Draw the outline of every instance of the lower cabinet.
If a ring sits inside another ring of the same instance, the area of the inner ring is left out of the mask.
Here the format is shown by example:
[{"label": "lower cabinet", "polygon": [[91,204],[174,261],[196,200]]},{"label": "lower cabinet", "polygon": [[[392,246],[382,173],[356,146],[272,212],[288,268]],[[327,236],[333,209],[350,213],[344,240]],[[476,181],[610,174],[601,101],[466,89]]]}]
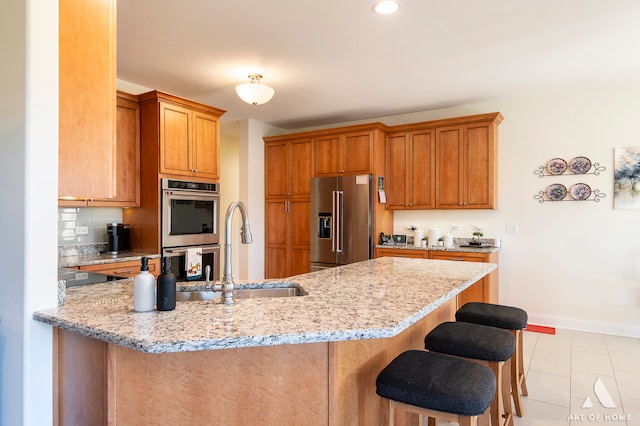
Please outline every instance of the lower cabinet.
[{"label": "lower cabinet", "polygon": [[[391,248],[375,248],[375,257],[400,257],[455,261],[482,262],[493,263],[498,264],[498,253],[457,252],[453,251],[427,250],[418,250]],[[466,303],[471,302],[475,302],[498,303],[498,272],[496,268],[495,270],[459,294],[457,298],[457,306],[460,307]]]},{"label": "lower cabinet", "polygon": [[[138,260],[133,261],[126,261],[104,264],[81,266],[78,268],[81,270],[110,275],[114,275],[124,277],[135,277],[140,271],[141,262]],[[160,258],[149,259],[148,266],[149,272],[156,277],[160,274]]]},{"label": "lower cabinet", "polygon": [[266,232],[265,239],[266,243],[265,258],[265,278],[282,278],[309,272],[310,268],[310,230],[309,226],[310,204],[309,200],[268,200],[265,207],[266,211]]}]

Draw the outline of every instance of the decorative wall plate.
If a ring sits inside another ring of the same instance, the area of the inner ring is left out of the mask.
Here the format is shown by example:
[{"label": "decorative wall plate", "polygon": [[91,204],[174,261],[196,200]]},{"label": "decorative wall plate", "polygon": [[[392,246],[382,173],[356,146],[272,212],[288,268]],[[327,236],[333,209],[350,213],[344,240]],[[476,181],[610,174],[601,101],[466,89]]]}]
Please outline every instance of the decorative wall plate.
[{"label": "decorative wall plate", "polygon": [[585,174],[590,170],[592,165],[591,160],[583,156],[579,156],[572,159],[569,164],[569,167],[573,173],[578,174]]},{"label": "decorative wall plate", "polygon": [[548,172],[552,175],[560,175],[564,173],[567,169],[567,164],[565,160],[560,158],[554,158],[547,163],[547,168]]},{"label": "decorative wall plate", "polygon": [[589,198],[591,194],[591,189],[588,184],[582,183],[577,183],[570,188],[570,194],[573,199],[580,201],[585,200]]},{"label": "decorative wall plate", "polygon": [[551,184],[547,189],[546,193],[549,199],[553,201],[559,201],[565,198],[567,194],[567,190],[565,186],[561,184]]}]

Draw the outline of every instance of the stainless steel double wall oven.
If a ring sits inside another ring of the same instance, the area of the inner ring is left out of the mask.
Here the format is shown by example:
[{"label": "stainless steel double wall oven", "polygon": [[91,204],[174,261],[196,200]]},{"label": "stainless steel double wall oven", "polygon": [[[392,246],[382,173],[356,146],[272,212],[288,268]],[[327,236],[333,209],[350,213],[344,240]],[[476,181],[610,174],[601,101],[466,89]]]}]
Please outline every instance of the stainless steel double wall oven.
[{"label": "stainless steel double wall oven", "polygon": [[219,244],[220,216],[220,203],[219,184],[172,179],[162,179],[162,233],[161,240],[163,256],[171,257],[171,269],[179,280],[186,280],[186,255],[189,248],[198,247],[202,249],[202,258],[203,272],[206,265],[210,265],[212,271],[211,280],[220,280],[220,248]]}]

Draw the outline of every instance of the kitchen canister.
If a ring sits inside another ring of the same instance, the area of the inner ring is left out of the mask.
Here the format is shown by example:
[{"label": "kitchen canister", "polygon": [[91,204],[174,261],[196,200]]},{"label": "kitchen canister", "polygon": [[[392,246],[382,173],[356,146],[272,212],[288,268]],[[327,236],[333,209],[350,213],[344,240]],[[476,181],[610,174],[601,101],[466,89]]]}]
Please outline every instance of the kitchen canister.
[{"label": "kitchen canister", "polygon": [[428,229],[428,242],[429,246],[433,247],[438,246],[438,242],[442,235],[442,233],[441,229],[435,226],[433,227]]},{"label": "kitchen canister", "polygon": [[444,247],[453,247],[453,235],[449,234],[445,234],[443,237],[444,245]]},{"label": "kitchen canister", "polygon": [[424,231],[420,230],[421,229],[417,229],[415,230],[414,231],[414,247],[422,247],[422,240],[424,237]]}]

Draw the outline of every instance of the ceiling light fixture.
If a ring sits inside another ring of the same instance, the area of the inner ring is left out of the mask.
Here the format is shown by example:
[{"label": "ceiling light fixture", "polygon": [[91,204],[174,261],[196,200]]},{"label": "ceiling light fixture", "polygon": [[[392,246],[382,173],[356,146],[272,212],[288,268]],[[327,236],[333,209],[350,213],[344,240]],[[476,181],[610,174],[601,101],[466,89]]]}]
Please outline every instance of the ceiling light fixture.
[{"label": "ceiling light fixture", "polygon": [[262,75],[260,74],[249,74],[250,83],[241,84],[236,87],[237,95],[245,102],[254,105],[260,105],[269,102],[274,95],[275,90],[269,86],[261,84],[260,79],[261,81]]},{"label": "ceiling light fixture", "polygon": [[400,2],[396,0],[380,0],[375,2],[372,8],[373,11],[378,14],[385,15],[393,14],[399,10],[401,6]]}]

